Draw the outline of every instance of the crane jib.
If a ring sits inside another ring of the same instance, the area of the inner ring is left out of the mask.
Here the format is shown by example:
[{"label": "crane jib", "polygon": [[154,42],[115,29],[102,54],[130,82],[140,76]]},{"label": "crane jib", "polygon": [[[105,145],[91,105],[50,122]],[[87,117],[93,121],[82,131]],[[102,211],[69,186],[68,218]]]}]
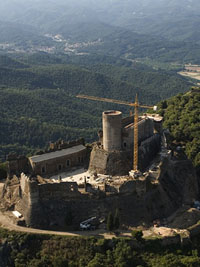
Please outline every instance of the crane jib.
[{"label": "crane jib", "polygon": [[139,103],[135,103],[124,101],[114,99],[104,98],[92,96],[84,95],[78,95],[75,97],[80,98],[87,99],[89,100],[100,101],[104,102],[113,103],[124,105],[133,106],[135,107],[136,106],[143,108],[147,108],[148,110],[148,108],[152,109],[154,108],[153,106],[141,105]]},{"label": "crane jib", "polygon": [[82,95],[78,95],[75,97],[91,100],[100,101],[105,102],[118,104],[130,106],[133,106],[135,110],[134,119],[134,140],[133,145],[134,143],[133,152],[133,171],[138,171],[138,122],[139,118],[138,113],[138,109],[139,107],[149,109],[153,109],[156,107],[154,106],[140,105],[138,101],[138,98],[136,93],[135,103],[134,101],[134,103],[118,100],[106,98],[97,97],[93,96]]}]

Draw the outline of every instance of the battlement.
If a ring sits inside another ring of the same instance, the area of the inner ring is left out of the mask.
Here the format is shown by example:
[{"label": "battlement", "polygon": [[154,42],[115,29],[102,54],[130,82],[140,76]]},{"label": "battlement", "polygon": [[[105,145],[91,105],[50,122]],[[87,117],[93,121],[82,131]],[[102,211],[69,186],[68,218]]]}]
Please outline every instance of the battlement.
[{"label": "battlement", "polygon": [[51,141],[49,144],[49,150],[44,153],[46,153],[55,151],[63,149],[72,148],[70,147],[81,145],[85,145],[85,140],[82,138],[77,140],[65,142],[64,140],[59,140],[53,143]]}]

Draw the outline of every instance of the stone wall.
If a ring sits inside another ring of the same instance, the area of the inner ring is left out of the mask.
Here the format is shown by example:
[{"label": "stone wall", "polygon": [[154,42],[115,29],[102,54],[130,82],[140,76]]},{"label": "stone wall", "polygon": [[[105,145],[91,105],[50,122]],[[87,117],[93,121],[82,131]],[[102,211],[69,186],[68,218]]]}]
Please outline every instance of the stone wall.
[{"label": "stone wall", "polygon": [[67,142],[66,142],[63,140],[59,140],[53,143],[51,141],[49,144],[49,150],[44,152],[45,153],[55,151],[62,149],[70,148],[74,146],[81,145],[85,145],[85,141],[82,137],[81,139],[71,141]]},{"label": "stone wall", "polygon": [[138,151],[139,155],[138,160],[138,165],[140,170],[143,171],[146,169],[149,164],[155,157],[160,150],[161,148],[161,136],[158,134],[154,134],[154,135],[140,143],[140,145]]},{"label": "stone wall", "polygon": [[94,146],[92,151],[91,153],[90,160],[89,169],[91,172],[95,172],[103,174],[116,175],[124,175],[128,174],[128,172],[132,167],[131,160],[132,156],[131,153],[117,151],[115,152],[108,152],[102,149],[97,146]]},{"label": "stone wall", "polygon": [[134,121],[134,115],[129,116],[124,118],[122,118],[122,127],[124,127],[128,125],[129,124],[133,123]]},{"label": "stone wall", "polygon": [[[146,118],[139,121],[138,126],[138,141],[139,143],[152,136],[153,136],[154,130],[154,124],[152,120],[148,118]],[[122,143],[122,145],[124,150],[132,150],[134,139],[133,134],[134,136],[134,130],[133,132],[134,125],[133,125],[123,128]]]},{"label": "stone wall", "polygon": [[62,182],[58,183],[52,183],[42,184],[38,185],[38,187],[39,195],[40,199],[47,199],[51,198],[52,200],[55,199],[59,199],[60,197],[61,196],[63,200],[65,199],[69,200],[68,199],[76,197],[80,197],[81,193],[79,192],[77,183],[75,182]]},{"label": "stone wall", "polygon": [[28,172],[30,168],[29,162],[27,157],[23,156],[18,156],[14,154],[9,154],[7,158],[8,164],[8,174],[11,178],[13,174],[18,175],[22,172]]},{"label": "stone wall", "polygon": [[[132,150],[130,151],[122,151],[108,152],[97,146],[93,147],[90,158],[89,170],[92,172],[95,172],[103,174],[114,175],[127,175],[132,168],[133,170],[133,154]],[[142,172],[146,168],[160,150],[161,143],[160,134],[155,134],[141,143],[139,147],[139,163],[138,161],[139,168]]]}]

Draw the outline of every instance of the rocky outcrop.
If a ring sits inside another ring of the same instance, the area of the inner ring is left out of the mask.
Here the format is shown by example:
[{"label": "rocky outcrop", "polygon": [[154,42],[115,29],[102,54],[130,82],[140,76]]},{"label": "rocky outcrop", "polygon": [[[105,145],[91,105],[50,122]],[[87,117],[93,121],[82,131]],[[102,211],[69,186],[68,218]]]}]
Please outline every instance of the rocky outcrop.
[{"label": "rocky outcrop", "polygon": [[192,202],[196,199],[198,199],[198,180],[193,166],[191,161],[187,159],[179,160],[172,160],[166,159],[161,163],[160,168],[160,174],[159,181],[162,188],[165,192],[169,199],[173,199],[174,205],[178,206],[182,204],[187,204]]}]

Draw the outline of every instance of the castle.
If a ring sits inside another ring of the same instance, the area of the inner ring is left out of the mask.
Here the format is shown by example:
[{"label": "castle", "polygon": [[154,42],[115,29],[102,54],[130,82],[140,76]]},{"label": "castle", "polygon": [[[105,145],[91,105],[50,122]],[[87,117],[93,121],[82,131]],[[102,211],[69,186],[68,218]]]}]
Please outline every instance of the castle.
[{"label": "castle", "polygon": [[[161,150],[162,130],[162,116],[145,114],[139,118],[139,169],[145,172],[140,177],[134,178],[127,175],[132,168],[133,154],[133,116],[122,118],[121,111],[105,111],[102,116],[103,130],[99,132],[99,141],[93,144],[91,154],[83,139],[67,143],[61,141],[50,144],[49,150],[28,158],[12,155],[8,156],[9,166],[9,176],[5,184],[2,194],[2,204],[8,209],[13,209],[18,211],[22,214],[27,226],[46,228],[58,227],[60,229],[66,226],[66,221],[71,221],[75,227],[82,221],[92,216],[99,218],[105,218],[109,211],[119,209],[122,223],[126,225],[134,225],[140,222],[149,222],[156,218],[162,218],[169,215],[184,203],[192,201],[198,193],[197,180],[191,162],[184,157],[173,155],[163,147],[164,151],[157,153]],[[149,170],[148,166],[154,160],[154,171]],[[77,177],[71,172],[82,169]],[[88,168],[88,172],[83,170]],[[176,186],[173,185],[176,180]],[[158,155],[158,159],[154,159]]]}]

